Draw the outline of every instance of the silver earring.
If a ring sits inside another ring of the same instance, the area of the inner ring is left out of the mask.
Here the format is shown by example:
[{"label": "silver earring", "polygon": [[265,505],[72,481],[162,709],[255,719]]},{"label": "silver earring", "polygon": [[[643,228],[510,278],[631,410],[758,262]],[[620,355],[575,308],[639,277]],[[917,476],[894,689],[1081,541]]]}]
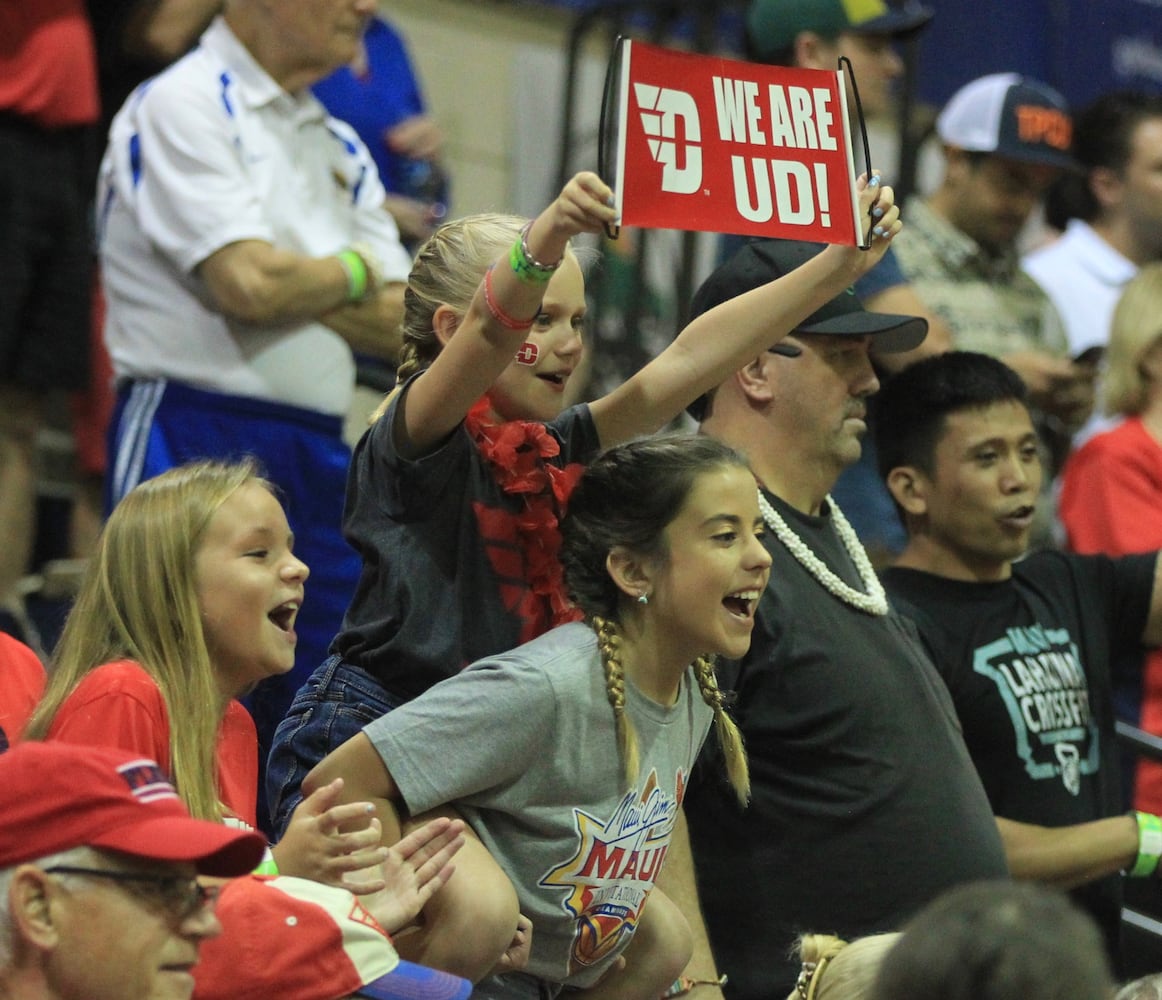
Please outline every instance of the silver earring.
[{"label": "silver earring", "polygon": [[637,603],[644,605],[648,605],[649,601],[648,593],[644,592],[637,597]]}]

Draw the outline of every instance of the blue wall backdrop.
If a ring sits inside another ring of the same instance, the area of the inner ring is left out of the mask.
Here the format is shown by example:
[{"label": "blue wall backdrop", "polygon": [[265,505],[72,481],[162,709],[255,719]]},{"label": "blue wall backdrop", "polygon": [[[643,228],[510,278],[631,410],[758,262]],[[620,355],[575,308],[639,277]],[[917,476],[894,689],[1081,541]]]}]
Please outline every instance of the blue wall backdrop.
[{"label": "blue wall backdrop", "polygon": [[[937,14],[919,42],[917,95],[921,101],[939,106],[966,81],[990,72],[1015,71],[1040,78],[1061,90],[1075,107],[1107,91],[1127,87],[1162,92],[1162,0],[924,0]],[[712,6],[737,11],[737,2],[716,4],[711,0],[659,0],[653,5],[647,0],[628,4],[640,10],[677,7],[700,11]],[[544,3],[581,12],[612,5],[610,0],[529,0],[530,4]],[[737,25],[737,18],[727,16],[722,27],[729,30]]]}]

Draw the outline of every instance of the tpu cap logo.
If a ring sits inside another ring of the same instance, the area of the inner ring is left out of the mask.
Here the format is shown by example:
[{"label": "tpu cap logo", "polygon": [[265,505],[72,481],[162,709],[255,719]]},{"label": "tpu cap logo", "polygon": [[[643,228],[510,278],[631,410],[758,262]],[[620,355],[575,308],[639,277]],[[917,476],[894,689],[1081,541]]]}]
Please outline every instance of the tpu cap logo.
[{"label": "tpu cap logo", "polygon": [[1071,120],[1067,114],[1056,109],[1033,105],[1020,105],[1015,108],[1019,140],[1025,143],[1043,143],[1059,150],[1067,151],[1071,145],[1072,131]]},{"label": "tpu cap logo", "polygon": [[[702,181],[701,129],[696,102],[690,94],[675,89],[666,89],[643,83],[634,83],[634,92],[653,159],[663,166],[661,186],[663,191],[676,194],[692,194],[700,188]],[[679,162],[678,141],[680,135],[683,139],[681,164]],[[678,128],[679,119],[682,123],[681,133]]]}]

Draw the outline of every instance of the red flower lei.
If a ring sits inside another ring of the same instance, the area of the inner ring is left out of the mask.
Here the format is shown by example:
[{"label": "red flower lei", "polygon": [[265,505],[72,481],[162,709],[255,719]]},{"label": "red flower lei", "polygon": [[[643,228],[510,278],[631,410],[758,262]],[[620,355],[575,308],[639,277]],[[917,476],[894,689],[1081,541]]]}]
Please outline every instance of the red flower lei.
[{"label": "red flower lei", "polygon": [[561,544],[560,519],[565,513],[568,499],[584,470],[581,464],[575,463],[562,468],[545,461],[560,454],[560,444],[542,423],[516,420],[496,423],[490,399],[485,395],[472,406],[465,418],[465,425],[503,493],[523,498],[524,509],[515,519],[517,535],[524,560],[526,579],[531,591],[547,608],[550,627],[581,619],[582,614],[567,598],[559,555]]}]

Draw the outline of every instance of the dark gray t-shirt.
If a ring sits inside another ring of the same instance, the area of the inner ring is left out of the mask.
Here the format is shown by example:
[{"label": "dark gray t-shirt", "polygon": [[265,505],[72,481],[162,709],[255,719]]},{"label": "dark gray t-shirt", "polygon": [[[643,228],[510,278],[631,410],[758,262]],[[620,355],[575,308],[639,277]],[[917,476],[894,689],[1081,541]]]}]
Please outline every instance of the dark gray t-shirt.
[{"label": "dark gray t-shirt", "polygon": [[[525,511],[521,498],[504,492],[463,423],[435,451],[416,460],[406,460],[395,449],[390,431],[402,393],[359,442],[351,463],[344,517],[344,535],[360,554],[363,564],[357,589],[331,650],[370,673],[393,696],[405,701],[478,659],[516,647],[551,628],[548,602],[529,586],[529,571],[517,530],[517,516]],[[588,463],[600,446],[588,405],[569,408],[545,428],[561,452],[547,461],[558,467]]]}]

